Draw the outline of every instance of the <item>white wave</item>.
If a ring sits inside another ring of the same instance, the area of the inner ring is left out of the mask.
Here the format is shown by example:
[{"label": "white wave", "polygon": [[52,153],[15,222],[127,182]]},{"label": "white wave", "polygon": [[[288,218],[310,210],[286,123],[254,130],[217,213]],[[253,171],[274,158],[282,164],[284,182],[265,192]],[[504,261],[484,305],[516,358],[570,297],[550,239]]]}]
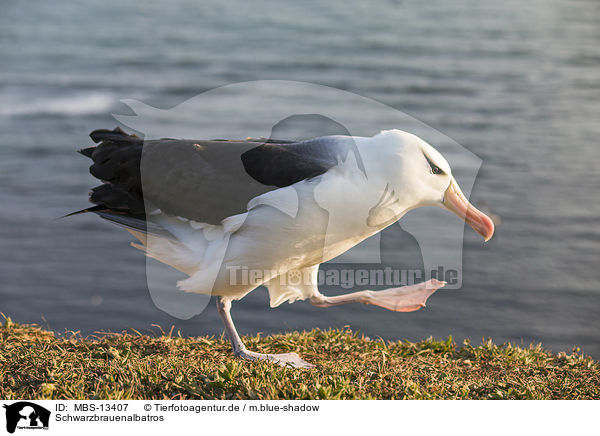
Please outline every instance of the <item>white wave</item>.
[{"label": "white wave", "polygon": [[35,99],[28,101],[22,101],[9,103],[0,108],[0,115],[7,116],[32,115],[42,114],[63,115],[86,115],[104,113],[108,112],[116,100],[110,94],[96,93],[79,94],[72,96],[66,97]]}]

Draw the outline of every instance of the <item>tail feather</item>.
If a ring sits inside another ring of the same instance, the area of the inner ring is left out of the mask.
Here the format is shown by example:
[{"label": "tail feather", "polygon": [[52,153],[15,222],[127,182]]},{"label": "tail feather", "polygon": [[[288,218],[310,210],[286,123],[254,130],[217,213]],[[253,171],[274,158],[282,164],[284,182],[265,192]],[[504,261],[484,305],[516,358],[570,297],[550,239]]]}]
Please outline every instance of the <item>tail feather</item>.
[{"label": "tail feather", "polygon": [[172,267],[186,274],[191,275],[197,271],[202,260],[203,253],[196,253],[183,243],[175,240],[154,235],[150,235],[130,229],[126,229],[142,244],[132,242],[131,246],[145,253],[147,257],[152,258]]}]

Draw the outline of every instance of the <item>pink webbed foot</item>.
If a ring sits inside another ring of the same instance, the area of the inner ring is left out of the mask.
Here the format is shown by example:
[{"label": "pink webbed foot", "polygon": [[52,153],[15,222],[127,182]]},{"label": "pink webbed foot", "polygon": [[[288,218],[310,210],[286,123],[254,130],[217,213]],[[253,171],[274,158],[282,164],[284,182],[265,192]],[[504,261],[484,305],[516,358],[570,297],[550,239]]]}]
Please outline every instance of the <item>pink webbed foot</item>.
[{"label": "pink webbed foot", "polygon": [[368,291],[368,297],[363,301],[367,304],[373,304],[397,312],[409,312],[418,310],[426,305],[427,299],[438,289],[444,286],[446,282],[435,279],[431,279],[425,282],[413,285],[387,289],[380,291]]}]

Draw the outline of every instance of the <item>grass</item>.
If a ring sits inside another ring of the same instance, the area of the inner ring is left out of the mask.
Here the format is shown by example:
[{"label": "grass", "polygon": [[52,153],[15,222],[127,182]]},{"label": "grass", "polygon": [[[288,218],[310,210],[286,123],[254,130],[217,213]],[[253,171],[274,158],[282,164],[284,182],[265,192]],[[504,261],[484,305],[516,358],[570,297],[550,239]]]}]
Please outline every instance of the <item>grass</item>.
[{"label": "grass", "polygon": [[262,338],[258,336],[244,338],[249,349],[265,352],[283,352],[296,351],[306,360],[317,365],[317,369],[301,370],[279,367],[271,363],[241,361],[233,358],[228,342],[220,338],[208,337],[186,338],[161,331],[152,336],[137,333],[105,334],[85,339],[72,332],[59,337],[36,326],[19,325],[6,318],[0,329],[0,399],[21,399],[585,399],[600,399],[600,365],[579,352],[552,354],[537,344],[524,348],[508,344],[496,345],[490,340],[474,347],[467,341],[459,347],[451,338],[442,341],[431,339],[418,342],[387,342],[365,338],[348,330],[296,332]]}]

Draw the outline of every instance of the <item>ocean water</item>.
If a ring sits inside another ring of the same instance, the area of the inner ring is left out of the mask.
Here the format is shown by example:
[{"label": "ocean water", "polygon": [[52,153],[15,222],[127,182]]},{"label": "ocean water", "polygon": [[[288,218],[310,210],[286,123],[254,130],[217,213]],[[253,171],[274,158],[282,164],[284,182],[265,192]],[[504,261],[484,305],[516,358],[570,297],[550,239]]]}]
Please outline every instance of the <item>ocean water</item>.
[{"label": "ocean water", "polygon": [[[121,99],[137,99],[158,108],[168,108],[214,87],[250,80],[283,79],[322,84],[369,97],[415,117],[478,155],[484,161],[471,197],[476,204],[484,204],[502,220],[493,239],[485,244],[469,228],[465,231],[463,289],[436,293],[423,310],[403,315],[360,305],[321,309],[300,302],[270,310],[266,290],[258,289],[234,306],[233,318],[242,334],[349,325],[372,337],[414,340],[431,336],[522,342],[539,342],[556,351],[577,347],[600,359],[600,226],[600,171],[600,4],[592,0],[535,0],[530,2],[420,1],[270,2],[136,2],[129,0],[37,1],[5,3],[0,14],[0,311],[20,322],[41,324],[59,333],[70,329],[86,335],[100,330],[151,329],[153,324],[182,331],[183,335],[220,334],[223,328],[212,305],[199,316],[184,321],[156,309],[147,290],[144,257],[129,246],[130,235],[93,216],[56,219],[87,204],[87,191],[97,183],[87,172],[89,161],[74,151],[91,143],[87,135],[96,128],[112,128],[118,124],[111,113],[129,113]],[[398,225],[384,231],[387,254],[404,250],[406,237]],[[394,126],[372,124],[374,131]]]}]

